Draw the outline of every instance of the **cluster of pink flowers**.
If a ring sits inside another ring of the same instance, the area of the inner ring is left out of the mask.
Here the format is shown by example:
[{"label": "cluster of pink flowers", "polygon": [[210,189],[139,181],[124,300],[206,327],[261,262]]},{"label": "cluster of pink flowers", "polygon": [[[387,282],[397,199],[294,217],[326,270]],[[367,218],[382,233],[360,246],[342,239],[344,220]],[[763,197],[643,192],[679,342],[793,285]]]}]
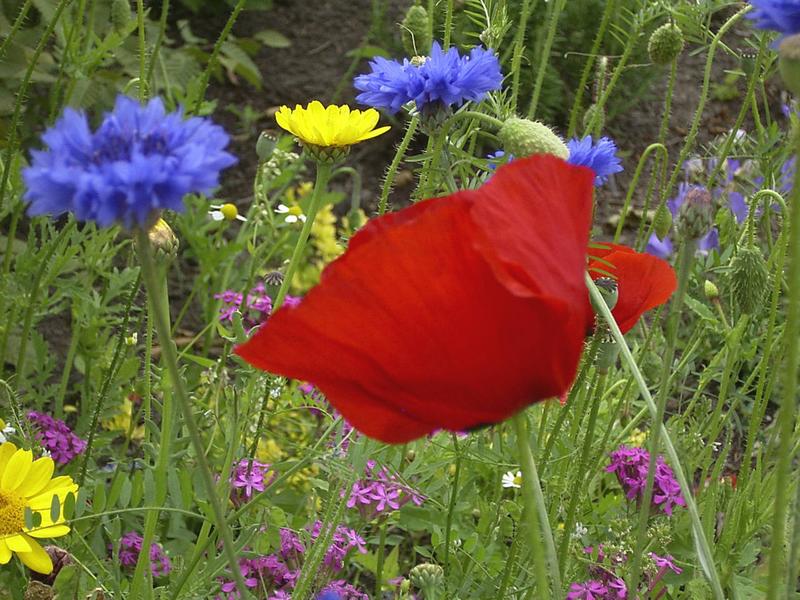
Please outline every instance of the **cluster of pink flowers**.
[{"label": "cluster of pink flowers", "polygon": [[[641,448],[622,446],[611,454],[611,463],[607,466],[606,472],[615,473],[628,499],[640,501],[645,489],[649,467],[650,455],[648,451]],[[671,516],[675,506],[687,506],[672,470],[665,462],[662,456],[657,457],[652,502],[654,508],[661,508],[666,514]]]},{"label": "cluster of pink flowers", "polygon": [[[281,528],[280,533],[280,547],[276,553],[265,555],[250,559],[242,559],[239,564],[242,575],[248,588],[263,591],[267,600],[288,600],[301,571],[306,551],[306,544],[297,533],[287,528]],[[343,600],[369,600],[369,596],[343,580],[335,578],[343,568],[346,555],[353,549],[366,554],[366,544],[364,539],[353,529],[340,525],[335,529],[318,574],[318,580],[326,582],[320,591],[322,597],[337,597]],[[235,583],[230,580],[223,580],[217,600],[234,600],[239,598]],[[322,523],[318,520],[308,531],[308,540],[313,543],[322,533]]]},{"label": "cluster of pink flowers", "polygon": [[263,492],[265,488],[275,477],[275,473],[271,469],[271,465],[252,459],[245,459],[240,460],[234,467],[229,480],[231,485],[231,500],[238,506],[250,500],[255,492]]},{"label": "cluster of pink flowers", "polygon": [[[272,301],[266,292],[266,285],[260,281],[256,286],[252,288],[246,299],[241,292],[230,289],[214,295],[215,299],[222,300],[223,305],[220,311],[220,322],[231,321],[235,312],[241,312],[245,328],[250,330],[264,322],[272,310]],[[284,300],[283,306],[292,306],[299,303],[300,298],[287,295]]]},{"label": "cluster of pink flowers", "polygon": [[[119,555],[120,564],[124,567],[129,568],[133,568],[137,563],[142,549],[143,539],[137,532],[131,531],[122,536],[120,540]],[[160,545],[156,543],[152,543],[150,547],[150,569],[153,577],[160,577],[168,575],[171,570],[171,563],[169,558]]]},{"label": "cluster of pink flowers", "polygon": [[[616,574],[616,569],[627,562],[627,556],[622,553],[605,554],[603,545],[599,545],[596,558],[588,569],[592,579],[587,581],[572,583],[566,600],[625,600],[629,598],[628,591],[625,581]],[[651,552],[648,556],[658,570],[643,582],[648,591],[640,596],[656,600],[666,594],[667,590],[663,587],[656,591],[658,585],[669,570],[679,575],[683,570],[675,565],[673,557],[669,555],[663,557]],[[593,554],[594,550],[591,546],[584,549],[587,554]]]},{"label": "cluster of pink flowers", "polygon": [[350,495],[347,502],[347,508],[357,507],[363,518],[371,520],[378,516],[398,509],[410,501],[419,507],[424,501],[424,496],[410,487],[399,482],[396,476],[391,474],[387,467],[376,469],[377,465],[374,460],[369,460],[366,465],[365,472],[366,477],[353,483]]},{"label": "cluster of pink flowers", "polygon": [[48,451],[53,460],[60,465],[64,465],[86,450],[87,442],[75,434],[64,421],[55,418],[47,414],[34,411],[30,411],[27,416],[29,420],[36,428],[36,437],[44,449]]}]

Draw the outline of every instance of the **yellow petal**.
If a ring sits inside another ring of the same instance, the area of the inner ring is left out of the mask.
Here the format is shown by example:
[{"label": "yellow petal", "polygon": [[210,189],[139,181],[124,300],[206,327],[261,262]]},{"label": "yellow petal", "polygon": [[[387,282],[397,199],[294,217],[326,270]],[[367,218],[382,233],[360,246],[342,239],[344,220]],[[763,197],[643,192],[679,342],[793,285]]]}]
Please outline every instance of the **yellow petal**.
[{"label": "yellow petal", "polygon": [[41,492],[49,482],[54,472],[54,461],[48,457],[41,457],[32,463],[30,471],[25,480],[19,488],[19,493],[25,497],[31,497]]},{"label": "yellow petal", "polygon": [[11,558],[12,553],[8,546],[3,538],[0,538],[0,564],[7,564]]},{"label": "yellow petal", "polygon": [[11,457],[8,462],[0,480],[0,489],[10,491],[14,491],[22,484],[31,468],[32,462],[32,452],[29,450],[18,449]]},{"label": "yellow petal", "polygon": [[70,532],[70,527],[66,525],[54,525],[46,527],[41,527],[25,531],[31,538],[51,538],[60,537],[66,535]]},{"label": "yellow petal", "polygon": [[5,541],[11,551],[18,553],[30,552],[33,550],[33,546],[29,540],[32,539],[22,533],[15,535],[10,535],[5,537]]},{"label": "yellow petal", "polygon": [[52,572],[53,568],[52,560],[45,550],[35,541],[31,540],[32,550],[29,552],[17,553],[21,561],[31,570],[46,575]]},{"label": "yellow petal", "polygon": [[12,455],[16,452],[17,448],[13,443],[9,442],[4,442],[0,447],[0,479],[5,471],[6,466]]},{"label": "yellow petal", "polygon": [[285,130],[289,131],[293,133],[291,127],[291,110],[286,106],[281,106],[279,110],[275,115],[276,120],[279,126]]},{"label": "yellow petal", "polygon": [[384,126],[369,132],[363,135],[358,141],[362,141],[376,137],[386,132],[390,129],[390,126]]}]

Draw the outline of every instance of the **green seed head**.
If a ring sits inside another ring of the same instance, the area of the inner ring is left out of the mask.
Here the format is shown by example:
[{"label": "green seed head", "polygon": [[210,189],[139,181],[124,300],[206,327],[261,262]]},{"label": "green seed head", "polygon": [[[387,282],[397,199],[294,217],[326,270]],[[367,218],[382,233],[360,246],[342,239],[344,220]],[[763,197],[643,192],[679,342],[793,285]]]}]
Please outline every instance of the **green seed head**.
[{"label": "green seed head", "polygon": [[566,160],[569,155],[569,150],[560,137],[549,128],[540,122],[513,117],[505,121],[498,134],[505,151],[519,158],[535,154],[545,153],[554,155]]},{"label": "green seed head", "polygon": [[664,65],[669,64],[679,56],[683,49],[684,45],[684,38],[681,30],[676,24],[668,23],[656,29],[651,36],[648,45],[648,51],[652,62],[658,65]]},{"label": "green seed head", "polygon": [[762,305],[770,277],[766,263],[760,250],[754,247],[742,247],[730,263],[730,281],[733,298],[743,313],[754,314]]},{"label": "green seed head", "polygon": [[409,8],[402,22],[402,39],[404,48],[409,56],[421,55],[427,55],[430,51],[432,43],[432,31],[431,22],[427,11],[423,6],[415,5]]}]

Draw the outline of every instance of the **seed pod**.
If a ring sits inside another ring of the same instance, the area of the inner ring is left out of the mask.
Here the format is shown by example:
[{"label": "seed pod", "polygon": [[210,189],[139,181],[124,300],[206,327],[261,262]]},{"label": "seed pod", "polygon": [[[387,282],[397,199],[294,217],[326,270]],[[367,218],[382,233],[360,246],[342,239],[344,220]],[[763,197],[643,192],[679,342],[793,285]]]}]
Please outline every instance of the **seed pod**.
[{"label": "seed pod", "polygon": [[708,300],[714,302],[719,300],[720,294],[718,287],[710,280],[704,280],[704,293]]},{"label": "seed pod", "polygon": [[129,0],[113,0],[111,6],[111,21],[113,26],[116,31],[122,31],[127,27],[131,19],[131,9]]},{"label": "seed pod", "polygon": [[684,46],[684,38],[681,29],[675,24],[671,23],[667,23],[656,29],[651,36],[648,45],[648,51],[652,62],[658,65],[665,65],[670,63],[678,57],[682,51]]},{"label": "seed pod", "polygon": [[498,133],[498,137],[502,141],[504,151],[518,158],[540,153],[545,153],[554,155],[564,159],[568,158],[569,150],[560,137],[553,132],[550,128],[539,122],[521,118],[513,117],[506,120]]},{"label": "seed pod", "polygon": [[760,250],[754,247],[747,246],[740,249],[731,262],[730,279],[733,298],[743,313],[753,314],[761,307],[770,278],[766,262]]},{"label": "seed pod", "polygon": [[404,48],[409,56],[424,55],[429,54],[432,44],[432,27],[430,18],[427,11],[423,6],[415,5],[409,8],[402,22],[402,39]]}]

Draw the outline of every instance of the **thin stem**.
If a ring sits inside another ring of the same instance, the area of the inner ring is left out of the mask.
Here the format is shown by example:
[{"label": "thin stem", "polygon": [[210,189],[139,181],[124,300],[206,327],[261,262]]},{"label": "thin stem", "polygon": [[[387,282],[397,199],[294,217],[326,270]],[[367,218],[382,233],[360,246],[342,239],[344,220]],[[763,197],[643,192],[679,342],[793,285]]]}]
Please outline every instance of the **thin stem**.
[{"label": "thin stem", "polygon": [[442,46],[445,51],[449,48],[452,29],[452,24],[454,4],[454,0],[446,0],[445,19],[444,23],[443,42]]},{"label": "thin stem", "polygon": [[545,40],[540,52],[540,61],[537,73],[531,100],[528,111],[528,118],[532,119],[535,115],[539,100],[549,59],[557,28],[558,20],[567,0],[556,0],[551,9]]},{"label": "thin stem", "polygon": [[148,84],[146,80],[146,47],[145,28],[144,9],[143,0],[137,0],[138,37],[139,53],[139,100],[143,102],[147,99],[148,93]]},{"label": "thin stem", "polygon": [[[776,467],[776,485],[775,506],[772,524],[772,542],[769,557],[769,566],[767,600],[776,600],[785,588],[786,582],[784,578],[786,574],[785,551],[788,509],[790,502],[789,494],[792,482],[791,464],[792,460],[792,437],[797,403],[796,396],[798,384],[798,360],[800,353],[800,280],[800,169],[796,169],[790,204],[791,208],[789,228],[787,277],[788,293],[786,309],[786,322],[783,335],[785,357],[782,381],[783,387],[777,425],[779,440],[778,459]],[[795,156],[800,158],[800,129],[793,132]]]},{"label": "thin stem", "polygon": [[294,249],[281,286],[276,296],[273,311],[277,311],[281,306],[290,287],[295,273],[303,256],[303,253],[323,195],[331,175],[331,164],[319,162],[317,166],[316,180],[310,201],[310,206],[301,232]]},{"label": "thin stem", "polygon": [[382,593],[383,571],[385,561],[385,557],[387,533],[387,522],[385,519],[381,521],[378,546],[377,552],[376,567],[375,598],[380,598]]},{"label": "thin stem", "polygon": [[145,80],[149,90],[150,88],[150,83],[153,76],[154,67],[159,55],[166,29],[170,5],[170,0],[162,0],[160,20],[159,21],[159,29],[148,65]]},{"label": "thin stem", "polygon": [[457,437],[452,433],[452,439],[455,455],[455,471],[453,477],[448,506],[445,529],[445,541],[443,566],[445,578],[445,587],[447,584],[447,576],[449,572],[449,565],[450,543],[453,517],[458,494],[459,477],[461,469],[462,457],[458,445]]},{"label": "thin stem", "polygon": [[517,30],[515,35],[511,65],[512,80],[510,105],[512,112],[516,112],[518,101],[521,66],[528,20],[530,16],[533,4],[533,0],[522,0],[522,5],[520,9],[520,15],[517,24]]},{"label": "thin stem", "polygon": [[414,114],[408,124],[403,138],[388,169],[384,180],[378,205],[378,216],[382,215],[386,213],[388,197],[392,187],[398,168],[404,157],[413,138],[419,123],[419,116]]},{"label": "thin stem", "polygon": [[153,310],[154,323],[162,351],[162,358],[172,381],[174,392],[195,453],[198,467],[212,511],[218,533],[222,539],[223,548],[233,578],[240,594],[249,597],[249,593],[241,573],[231,531],[225,520],[225,514],[220,499],[217,495],[214,480],[204,450],[202,439],[193,415],[191,402],[185,389],[178,364],[176,348],[170,334],[171,330],[167,308],[162,306],[164,300],[160,290],[157,270],[155,265],[147,232],[143,229],[137,229],[136,235],[143,276]]},{"label": "thin stem", "polygon": [[663,422],[657,420],[659,411],[641,372],[620,329],[590,275],[586,273],[585,280],[587,287],[600,315],[608,324],[612,335],[619,346],[622,358],[628,366],[654,422],[653,426],[655,430],[660,432],[666,452],[686,502],[692,525],[693,534],[702,568],[711,586],[716,600],[726,600],[714,561],[714,557],[704,531],[696,503],[690,486],[682,467],[680,459],[667,429],[663,427]]},{"label": "thin stem", "polygon": [[615,232],[614,239],[614,243],[618,242],[621,236],[628,212],[629,212],[632,201],[633,194],[637,187],[638,182],[650,153],[657,151],[661,153],[663,164],[666,166],[668,159],[668,152],[665,146],[660,143],[655,143],[649,145],[642,154],[638,162],[633,178],[629,187]]}]

